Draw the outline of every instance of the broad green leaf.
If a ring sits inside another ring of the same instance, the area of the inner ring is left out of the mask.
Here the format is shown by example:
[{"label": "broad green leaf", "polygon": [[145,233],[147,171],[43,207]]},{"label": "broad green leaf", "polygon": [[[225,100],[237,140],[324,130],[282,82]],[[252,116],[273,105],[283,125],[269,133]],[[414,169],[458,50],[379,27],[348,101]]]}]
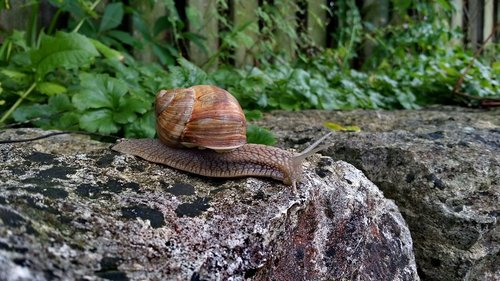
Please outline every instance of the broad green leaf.
[{"label": "broad green leaf", "polygon": [[135,47],[138,48],[141,46],[141,43],[135,38],[130,34],[119,30],[111,30],[106,33],[106,34],[111,37],[114,38],[124,44],[130,45]]},{"label": "broad green leaf", "polygon": [[99,56],[99,53],[94,46],[89,38],[77,33],[70,33],[58,32],[54,37],[52,36],[45,35],[41,37],[40,48],[31,52],[32,67],[36,70],[36,79],[42,79],[47,73],[59,68],[78,68],[84,65],[90,64],[96,56]]},{"label": "broad green leaf", "polygon": [[137,116],[135,112],[126,110],[119,110],[121,111],[117,111],[113,112],[113,121],[119,124],[125,124],[132,123],[136,120]]},{"label": "broad green leaf", "polygon": [[81,18],[85,16],[86,15],[93,17],[97,16],[95,12],[90,6],[92,4],[88,1],[73,1],[53,0],[49,0],[50,3],[56,7],[60,8],[62,10],[67,12],[73,17],[77,18]]},{"label": "broad green leaf", "polygon": [[34,105],[19,106],[12,114],[12,116],[16,122],[22,122],[46,116],[49,112],[49,106],[45,104],[32,104]]},{"label": "broad green leaf", "polygon": [[154,53],[159,59],[162,65],[172,65],[175,63],[175,59],[170,53],[167,49],[160,45],[155,43],[152,47],[153,47],[153,51]]},{"label": "broad green leaf", "polygon": [[51,96],[48,101],[48,104],[53,111],[55,112],[74,111],[74,108],[70,100],[68,95],[63,94],[59,94],[57,95]]},{"label": "broad green leaf", "polygon": [[98,132],[104,134],[118,133],[119,127],[113,122],[113,114],[111,110],[107,109],[98,109],[100,110],[89,111],[84,113],[79,119],[79,124],[81,128],[87,131],[92,132]]},{"label": "broad green leaf", "polygon": [[131,123],[135,121],[137,117],[137,112],[142,114],[153,108],[153,105],[149,102],[143,100],[136,97],[129,96],[121,99],[119,109],[115,110],[113,114],[114,119],[117,123],[124,124]]},{"label": "broad green leaf", "polygon": [[152,138],[156,135],[155,124],[155,115],[152,109],[151,111],[143,115],[138,118],[132,123],[125,125],[125,138]]},{"label": "broad green leaf", "polygon": [[68,96],[64,94],[60,94],[49,97],[47,104],[37,104],[21,106],[13,112],[13,118],[18,122],[28,121],[36,126],[48,129],[51,128],[66,129],[70,128],[77,129],[78,119],[73,117],[71,120],[66,120],[68,114],[73,113],[79,116],[70,102]]},{"label": "broad green leaf", "polygon": [[154,35],[156,36],[161,32],[168,28],[172,28],[172,24],[169,18],[169,16],[165,15],[166,16],[159,17],[156,21],[154,25],[153,32]]},{"label": "broad green leaf", "polygon": [[245,116],[247,120],[258,120],[262,118],[262,112],[259,110],[244,110]]},{"label": "broad green leaf", "polygon": [[405,109],[409,109],[416,108],[416,103],[415,105],[416,98],[414,94],[408,91],[396,89],[396,97],[399,102]]},{"label": "broad green leaf", "polygon": [[282,95],[280,96],[279,97],[279,106],[281,109],[288,110],[295,110],[299,109],[300,105],[298,100],[294,97],[289,95]]},{"label": "broad green leaf", "polygon": [[51,82],[39,82],[41,83],[37,83],[36,89],[41,93],[49,96],[61,94],[66,92],[67,88],[57,83]]},{"label": "broad green leaf", "polygon": [[207,48],[207,42],[206,44],[207,39],[206,37],[196,33],[188,32],[184,32],[183,34],[182,32],[182,37],[188,40],[193,43],[198,47],[205,53],[208,54],[209,52]]},{"label": "broad green leaf", "polygon": [[70,112],[65,112],[65,113],[61,115],[61,117],[56,119],[53,124],[55,128],[70,130],[78,130],[79,128],[79,121],[80,115],[77,111],[74,111]]},{"label": "broad green leaf", "polygon": [[492,63],[492,67],[493,71],[500,72],[500,61],[497,61]]},{"label": "broad green leaf", "polygon": [[277,142],[276,141],[272,133],[268,130],[264,128],[254,125],[253,126],[252,124],[247,126],[247,141],[248,143],[252,143],[269,145],[273,145]]},{"label": "broad green leaf", "polygon": [[119,107],[123,110],[134,112],[142,114],[146,113],[149,109],[153,108],[152,101],[147,101],[138,97],[132,96],[128,96],[125,98],[120,99],[120,103]]},{"label": "broad green leaf", "polygon": [[126,83],[120,80],[101,74],[92,74],[84,73],[80,75],[81,81],[81,90],[73,96],[73,104],[80,110],[85,110],[91,108],[101,108],[118,109],[122,98],[128,91]]},{"label": "broad green leaf", "polygon": [[101,32],[115,28],[122,22],[124,12],[123,8],[123,4],[120,2],[115,2],[117,3],[112,3],[107,5],[103,15],[101,21],[99,28],[99,32]]}]

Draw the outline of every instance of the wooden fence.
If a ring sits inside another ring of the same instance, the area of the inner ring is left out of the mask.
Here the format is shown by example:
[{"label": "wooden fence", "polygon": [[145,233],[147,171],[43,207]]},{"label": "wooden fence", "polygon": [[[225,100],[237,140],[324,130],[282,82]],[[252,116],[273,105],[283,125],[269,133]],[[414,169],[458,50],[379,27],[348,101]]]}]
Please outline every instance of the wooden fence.
[{"label": "wooden fence", "polygon": [[[178,10],[185,10],[189,8],[198,11],[199,17],[196,21],[188,22],[188,31],[203,35],[205,39],[206,52],[191,41],[186,51],[191,61],[200,65],[206,63],[219,50],[221,26],[217,19],[221,3],[230,9],[228,16],[236,28],[245,24],[246,28],[241,31],[245,37],[254,40],[258,40],[259,22],[258,8],[264,0],[185,0],[174,2]],[[282,21],[287,21],[288,26],[293,26],[299,28],[309,36],[312,45],[329,48],[332,44],[331,36],[332,28],[342,28],[342,26],[332,26],[331,22],[335,20],[336,0],[269,0],[268,2],[279,2],[279,8],[285,16]],[[450,19],[445,19],[452,27],[461,29],[465,35],[463,42],[455,42],[476,50],[500,22],[500,5],[498,0],[447,0],[455,9]],[[356,4],[360,10],[363,20],[379,27],[385,25],[394,20],[395,14],[391,12],[393,0],[356,0]],[[31,8],[29,4],[32,0],[17,0],[11,1],[12,9],[8,11],[4,10],[0,15],[0,28],[4,30],[21,29],[29,28],[26,19],[30,17]],[[166,13],[164,1],[157,1],[153,7],[143,4],[151,1],[129,1],[138,8],[142,10],[146,23],[153,24],[156,19]],[[252,63],[256,50],[250,46],[242,44],[234,49],[234,64],[241,65]],[[275,35],[281,50],[293,58],[297,50],[296,40],[286,34],[278,31]],[[41,9],[42,13],[38,17],[42,25],[49,20],[55,9]],[[146,49],[136,54],[141,60],[150,61],[154,59],[151,50]],[[490,42],[499,42],[500,32],[497,27],[497,31]],[[100,6],[104,6],[111,1],[103,0]],[[369,45],[363,51],[369,53]],[[218,61],[214,61],[211,65],[216,66]],[[45,0],[40,4],[48,6]]]},{"label": "wooden fence", "polygon": [[[449,0],[454,10],[451,18],[445,19],[451,27],[461,29],[465,35],[462,42],[456,42],[474,50],[480,47],[485,39],[493,33],[494,29],[500,22],[500,6],[498,0]],[[315,46],[328,47],[329,38],[331,30],[327,23],[332,20],[332,13],[327,12],[335,8],[335,1],[302,0],[307,12],[305,21],[307,25],[305,29]],[[205,11],[200,23],[201,29],[191,26],[191,31],[200,32],[207,36],[207,41],[210,48],[209,52],[216,52],[219,40],[217,23],[212,21],[215,17],[209,15],[217,13],[216,4],[218,0],[189,0],[188,4]],[[365,0],[356,2],[362,13],[363,19],[378,27],[383,26],[391,21],[391,1],[387,0]],[[239,0],[233,7],[234,22],[236,26],[250,21],[258,24],[258,17],[255,12],[260,0]],[[240,65],[250,62],[252,57],[252,51],[244,46],[235,49],[235,64]],[[295,42],[283,35],[279,39],[279,43],[290,57],[293,57],[297,47]],[[203,54],[196,46],[191,46],[190,57],[194,62],[201,64],[214,53]],[[294,25],[301,20],[297,16],[296,5],[285,5],[281,8],[291,16],[287,18]],[[500,34],[499,26],[492,38],[488,43],[499,42]],[[255,32],[251,29],[246,29],[246,35],[255,38]],[[440,7],[436,3],[436,8]],[[298,3],[292,0],[290,2]]]}]

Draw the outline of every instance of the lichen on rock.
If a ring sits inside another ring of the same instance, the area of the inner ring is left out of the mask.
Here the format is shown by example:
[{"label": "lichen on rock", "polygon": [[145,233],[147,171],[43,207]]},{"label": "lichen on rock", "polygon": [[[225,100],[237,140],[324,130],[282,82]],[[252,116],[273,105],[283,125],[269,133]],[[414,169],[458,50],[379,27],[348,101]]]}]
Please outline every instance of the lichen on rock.
[{"label": "lichen on rock", "polygon": [[[73,149],[62,151],[56,149],[58,142],[66,143],[71,136],[36,142],[0,145],[0,179],[2,183],[0,197],[0,273],[1,280],[60,280],[73,279],[168,280],[267,279],[300,280],[364,279],[381,280],[418,280],[410,233],[394,202],[385,198],[375,185],[350,164],[315,155],[307,165],[303,180],[296,191],[273,180],[249,178],[231,180],[206,178],[182,172],[111,151],[106,144],[91,145],[79,140],[86,149],[78,152]],[[7,130],[0,134],[1,139],[15,138],[19,132],[33,135],[45,133],[40,130]],[[48,141],[52,149],[43,148]]]}]

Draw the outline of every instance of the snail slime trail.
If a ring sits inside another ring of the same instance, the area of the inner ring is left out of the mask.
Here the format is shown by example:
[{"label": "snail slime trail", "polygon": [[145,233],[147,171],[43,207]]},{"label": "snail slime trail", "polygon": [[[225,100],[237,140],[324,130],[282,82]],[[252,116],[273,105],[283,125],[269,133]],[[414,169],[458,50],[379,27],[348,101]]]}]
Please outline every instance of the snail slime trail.
[{"label": "snail slime trail", "polygon": [[162,90],[157,94],[155,103],[156,119],[156,128],[159,139],[124,139],[111,148],[116,151],[140,157],[151,162],[163,164],[184,171],[204,176],[228,178],[249,176],[262,177],[268,177],[281,181],[285,184],[295,186],[302,176],[302,163],[306,157],[326,147],[318,145],[332,133],[326,135],[298,154],[270,146],[254,144],[246,144],[246,122],[243,111],[235,98],[228,92],[218,87],[206,85],[201,85],[188,88],[168,90]]}]

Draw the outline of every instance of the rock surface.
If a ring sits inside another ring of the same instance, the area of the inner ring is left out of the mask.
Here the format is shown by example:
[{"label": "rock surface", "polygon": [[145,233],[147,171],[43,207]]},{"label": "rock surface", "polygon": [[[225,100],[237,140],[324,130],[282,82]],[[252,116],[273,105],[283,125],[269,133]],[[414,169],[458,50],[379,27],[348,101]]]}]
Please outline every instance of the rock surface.
[{"label": "rock surface", "polygon": [[279,124],[280,145],[287,146],[308,142],[320,134],[322,123],[326,121],[347,125],[351,124],[358,125],[363,130],[359,133],[336,133],[332,140],[334,145],[322,153],[335,159],[347,161],[363,171],[384,193],[386,197],[395,200],[409,225],[413,240],[419,275],[424,280],[500,280],[500,230],[498,219],[500,204],[500,110],[488,111],[448,107],[439,107],[422,110],[400,111],[369,111],[329,112],[319,111],[297,112],[276,112],[267,116],[260,123],[274,131],[273,124]]},{"label": "rock surface", "polygon": [[[69,136],[59,136],[34,142],[0,145],[0,280],[245,280],[418,280],[410,235],[403,219],[393,201],[385,199],[377,187],[352,165],[326,157],[313,156],[306,170],[303,183],[295,191],[275,181],[264,179],[213,180],[180,172],[133,157],[112,152],[106,144]],[[0,132],[0,139],[14,139],[40,135],[44,131],[24,129]]]}]

